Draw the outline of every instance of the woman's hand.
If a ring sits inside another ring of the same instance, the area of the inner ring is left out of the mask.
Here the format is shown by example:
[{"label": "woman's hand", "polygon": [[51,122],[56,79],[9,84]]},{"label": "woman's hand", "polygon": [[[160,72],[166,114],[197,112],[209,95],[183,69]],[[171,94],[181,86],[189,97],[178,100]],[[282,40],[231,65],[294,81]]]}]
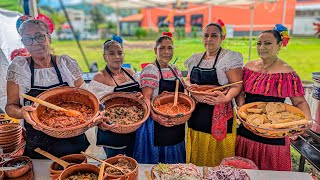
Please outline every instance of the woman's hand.
[{"label": "woman's hand", "polygon": [[186,84],[186,88],[189,92],[191,89],[197,88],[200,86],[197,84]]},{"label": "woman's hand", "polygon": [[29,113],[36,110],[36,108],[31,106],[24,106],[21,108],[21,112],[23,117],[26,121],[28,123],[31,125],[32,125],[33,128],[39,131],[42,131],[42,128],[38,126],[36,122],[32,120]]},{"label": "woman's hand", "polygon": [[163,126],[167,127],[171,127],[174,126],[174,122],[173,122],[167,118],[163,116],[153,113],[152,112],[151,116],[153,120],[157,122]]},{"label": "woman's hand", "polygon": [[137,92],[133,94],[140,99],[143,99],[143,94],[141,92]]},{"label": "woman's hand", "polygon": [[109,124],[105,121],[101,123],[97,126],[104,131],[109,131],[118,127],[118,125],[114,124]]},{"label": "woman's hand", "polygon": [[97,117],[95,118],[94,119],[92,123],[88,124],[88,126],[86,127],[90,128],[95,126],[103,122],[105,117],[104,118],[105,111],[101,111]]},{"label": "woman's hand", "polygon": [[227,92],[223,91],[215,91],[211,94],[213,95],[206,95],[204,101],[206,103],[210,105],[213,105],[225,103],[229,102],[230,100],[226,95]]}]

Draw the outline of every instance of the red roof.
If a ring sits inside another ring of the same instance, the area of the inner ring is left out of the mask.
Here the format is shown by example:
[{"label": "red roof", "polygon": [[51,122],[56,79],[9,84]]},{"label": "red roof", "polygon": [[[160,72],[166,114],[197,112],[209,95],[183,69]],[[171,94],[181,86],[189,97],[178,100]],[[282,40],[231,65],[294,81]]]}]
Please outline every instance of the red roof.
[{"label": "red roof", "polygon": [[143,14],[136,14],[128,16],[127,16],[121,19],[120,21],[123,22],[140,22],[143,18]]}]

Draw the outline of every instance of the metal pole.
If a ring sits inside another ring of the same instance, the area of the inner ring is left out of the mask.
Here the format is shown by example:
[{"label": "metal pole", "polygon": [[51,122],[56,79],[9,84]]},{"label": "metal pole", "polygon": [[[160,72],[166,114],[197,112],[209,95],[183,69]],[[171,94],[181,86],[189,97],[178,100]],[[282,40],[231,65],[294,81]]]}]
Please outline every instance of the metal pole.
[{"label": "metal pole", "polygon": [[70,28],[72,32],[78,46],[87,66],[88,70],[90,70],[90,66],[86,57],[82,48],[82,46],[81,46],[78,38],[71,23],[70,19],[63,3],[62,0],[59,0],[61,6],[68,22],[70,26]]},{"label": "metal pole", "polygon": [[120,16],[119,8],[119,4],[117,3],[119,3],[117,0],[116,8],[116,12],[117,26],[117,35],[120,36],[120,20],[119,16]]},{"label": "metal pole", "polygon": [[38,15],[37,7],[36,4],[36,0],[29,0],[29,5],[30,15],[34,17],[37,17]]},{"label": "metal pole", "polygon": [[250,6],[250,13],[251,11],[250,20],[250,32],[249,34],[250,38],[249,36],[250,40],[249,49],[248,61],[250,61],[251,57],[252,41],[253,31],[254,15],[254,2],[252,2]]},{"label": "metal pole", "polygon": [[282,17],[282,24],[285,25],[286,15],[287,4],[287,0],[284,0],[283,3]]},{"label": "metal pole", "polygon": [[212,22],[212,5],[207,5],[209,6],[208,15],[208,23]]}]

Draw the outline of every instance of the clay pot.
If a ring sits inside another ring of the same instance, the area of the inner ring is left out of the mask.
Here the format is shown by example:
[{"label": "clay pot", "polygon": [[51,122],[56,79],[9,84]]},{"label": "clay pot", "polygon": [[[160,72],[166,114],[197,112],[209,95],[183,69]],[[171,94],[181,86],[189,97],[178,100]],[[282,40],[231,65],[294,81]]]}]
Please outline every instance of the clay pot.
[{"label": "clay pot", "polygon": [[[73,163],[78,164],[87,163],[87,159],[84,155],[80,154],[72,154],[70,155],[64,156],[59,159],[61,159],[69,163]],[[63,171],[63,167],[57,163],[56,162],[52,162],[50,166],[50,176],[52,179],[53,180],[58,179],[60,175]]]},{"label": "clay pot", "polygon": [[70,87],[58,87],[44,92],[37,96],[37,98],[51,103],[56,104],[63,102],[77,102],[88,105],[93,110],[93,114],[85,123],[75,126],[64,128],[55,128],[45,125],[39,117],[45,112],[47,108],[45,106],[34,103],[32,105],[36,107],[36,111],[30,112],[30,116],[37,125],[42,128],[42,131],[46,134],[53,137],[60,138],[68,138],[78,136],[84,133],[88,129],[88,125],[93,122],[93,121],[99,114],[99,101],[96,96],[92,93],[86,90],[80,88]]},{"label": "clay pot", "polygon": [[64,170],[60,175],[59,180],[64,180],[70,176],[77,173],[81,172],[86,173],[93,173],[97,175],[98,178],[99,172],[99,168],[97,166],[89,164],[83,163],[85,164],[79,164],[71,166]]},{"label": "clay pot", "polygon": [[106,174],[105,172],[104,179],[111,179],[116,180],[114,179],[121,180],[137,180],[138,178],[138,164],[136,160],[130,157],[125,156],[121,155],[117,155],[117,156],[112,157],[105,160],[105,162],[112,164],[116,164],[117,163],[119,158],[123,158],[127,159],[127,160],[135,165],[135,169],[130,173],[123,175],[114,175]]},{"label": "clay pot", "polygon": [[105,108],[112,107],[118,107],[129,106],[129,107],[134,105],[142,108],[144,112],[144,114],[143,118],[139,121],[133,124],[125,125],[121,124],[117,124],[117,127],[110,130],[111,131],[116,133],[125,134],[130,133],[135,131],[148,119],[150,112],[150,108],[147,104],[143,99],[139,99],[134,93],[126,92],[113,92],[115,93],[110,93],[101,98],[100,103],[104,104]]},{"label": "clay pot", "polygon": [[21,157],[17,157],[3,163],[2,166],[3,167],[13,167],[13,164],[17,163],[15,162],[27,161],[27,163],[26,164],[21,166],[16,169],[10,170],[6,170],[4,171],[5,175],[5,177],[12,178],[16,178],[24,175],[32,169],[32,162],[30,158],[25,156],[19,156]]}]

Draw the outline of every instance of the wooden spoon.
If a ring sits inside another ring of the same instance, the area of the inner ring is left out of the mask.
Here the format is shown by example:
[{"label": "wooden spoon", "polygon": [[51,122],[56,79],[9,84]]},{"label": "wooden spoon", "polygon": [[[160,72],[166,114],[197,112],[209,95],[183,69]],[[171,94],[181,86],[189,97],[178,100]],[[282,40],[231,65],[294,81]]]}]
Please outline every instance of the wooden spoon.
[{"label": "wooden spoon", "polygon": [[152,180],[152,178],[149,172],[149,171],[146,170],[145,173],[145,177],[146,175],[147,180]]},{"label": "wooden spoon", "polygon": [[177,77],[176,82],[175,90],[174,101],[173,106],[171,108],[171,112],[175,112],[178,113],[179,111],[179,107],[177,106],[178,96],[179,84],[179,80]]},{"label": "wooden spoon", "polygon": [[99,173],[98,180],[103,180],[104,173],[105,167],[105,163],[102,163],[100,167],[100,172]]},{"label": "wooden spoon", "polygon": [[50,159],[59,164],[64,168],[62,169],[65,169],[70,166],[74,165],[76,163],[69,163],[55,156],[54,156],[51,154],[45,151],[40,149],[41,148],[37,148],[33,151],[37,152],[42,155]]},{"label": "wooden spoon", "polygon": [[216,88],[206,90],[206,92],[211,92],[226,88],[226,87],[233,86],[233,85],[243,83],[243,81],[240,81],[236,82],[222,86],[220,86]]},{"label": "wooden spoon", "polygon": [[60,107],[50,103],[34,97],[24,94],[20,94],[21,97],[25,98],[34,102],[36,102],[42,105],[55,110],[58,111],[62,111],[68,116],[78,116],[82,115],[82,113],[78,111],[74,110],[71,110],[63,108]]},{"label": "wooden spoon", "polygon": [[124,169],[118,167],[108,163],[98,158],[97,158],[85,153],[86,152],[81,151],[81,155],[82,154],[95,160],[111,167],[120,171],[124,174],[126,174],[128,173],[124,171]]}]

